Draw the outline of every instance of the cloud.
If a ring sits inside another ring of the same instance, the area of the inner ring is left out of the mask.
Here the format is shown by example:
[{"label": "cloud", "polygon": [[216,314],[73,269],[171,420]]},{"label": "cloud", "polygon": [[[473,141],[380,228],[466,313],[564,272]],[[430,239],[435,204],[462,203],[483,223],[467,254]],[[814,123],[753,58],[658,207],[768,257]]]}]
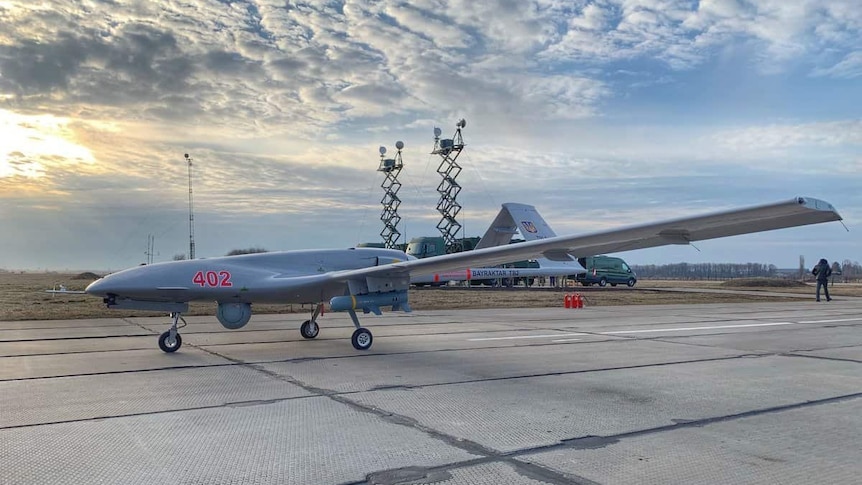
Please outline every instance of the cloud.
[{"label": "cloud", "polygon": [[858,48],[857,41],[862,19],[850,0],[823,2],[808,0],[793,2],[771,0],[754,2],[742,0],[706,0],[699,2],[668,0],[600,0],[576,4],[574,15],[555,17],[568,20],[565,24],[556,19],[561,35],[558,41],[550,43],[539,55],[548,62],[585,62],[595,64],[605,64],[622,60],[641,59],[662,62],[674,70],[690,70],[716,56],[724,49],[734,46],[750,53],[756,61],[757,68],[764,73],[779,72],[808,55],[826,55],[831,52]]},{"label": "cloud", "polygon": [[[800,149],[812,149],[819,150],[822,156],[824,150],[839,150],[839,154],[848,154],[862,146],[862,121],[858,120],[792,124],[776,124],[724,130],[712,135],[710,139],[717,144],[717,148],[743,154],[747,154],[746,158],[768,155],[779,155],[792,159],[799,156]],[[802,157],[808,157],[809,153],[801,153]],[[833,170],[835,167],[823,167],[827,170]]]},{"label": "cloud", "polygon": [[862,76],[862,51],[855,51],[846,55],[841,61],[830,67],[826,68],[817,68],[811,73],[815,76],[823,76],[847,79],[853,79]]}]

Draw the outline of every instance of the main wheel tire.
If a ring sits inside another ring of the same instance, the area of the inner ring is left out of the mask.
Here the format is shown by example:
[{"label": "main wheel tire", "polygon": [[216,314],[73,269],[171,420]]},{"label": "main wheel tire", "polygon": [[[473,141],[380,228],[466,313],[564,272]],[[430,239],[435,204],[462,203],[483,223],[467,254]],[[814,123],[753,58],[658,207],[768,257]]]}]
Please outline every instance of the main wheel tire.
[{"label": "main wheel tire", "polygon": [[636,281],[634,278],[629,278],[627,282],[627,286],[632,287],[635,285]]},{"label": "main wheel tire", "polygon": [[607,284],[607,279],[604,277],[603,277],[599,280],[598,285],[601,287],[605,287]]},{"label": "main wheel tire", "polygon": [[307,339],[314,339],[319,333],[319,325],[315,321],[311,320],[307,320],[302,324],[300,328],[300,332],[303,337]]},{"label": "main wheel tire", "polygon": [[370,331],[361,327],[356,329],[351,338],[352,344],[356,350],[367,350],[371,347],[373,340],[372,335]]},{"label": "main wheel tire", "polygon": [[169,343],[170,337],[170,331],[166,331],[159,336],[158,342],[159,348],[163,351],[167,353],[172,353],[178,350],[182,345],[182,339],[179,333],[176,333],[175,339],[173,343]]},{"label": "main wheel tire", "polygon": [[617,285],[617,283],[610,283],[610,284],[612,287],[616,287]]}]

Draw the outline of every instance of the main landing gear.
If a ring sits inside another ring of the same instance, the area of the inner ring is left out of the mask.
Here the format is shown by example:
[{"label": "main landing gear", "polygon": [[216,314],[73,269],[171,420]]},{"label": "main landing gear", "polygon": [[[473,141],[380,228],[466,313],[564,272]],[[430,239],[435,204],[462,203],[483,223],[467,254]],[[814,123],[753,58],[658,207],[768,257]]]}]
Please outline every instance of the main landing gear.
[{"label": "main landing gear", "polygon": [[373,337],[371,333],[368,329],[361,327],[357,316],[354,310],[350,309],[348,312],[356,328],[356,329],[352,335],[351,340],[352,344],[356,350],[368,350],[371,346],[373,341]]},{"label": "main landing gear", "polygon": [[[352,335],[351,342],[355,349],[360,350],[368,350],[371,346],[373,341],[373,337],[370,331],[362,327],[354,310],[348,310],[356,329]],[[313,339],[317,337],[319,333],[319,326],[316,321],[322,310],[324,304],[319,304],[315,309],[310,320],[306,320],[300,327],[301,336],[307,339]]]},{"label": "main landing gear", "polygon": [[[161,334],[158,340],[159,349],[167,353],[172,353],[178,350],[182,344],[182,338],[178,332],[178,328],[182,328],[187,324],[179,312],[171,312],[172,324],[169,330]],[[178,321],[182,321],[182,326],[178,327]]]}]

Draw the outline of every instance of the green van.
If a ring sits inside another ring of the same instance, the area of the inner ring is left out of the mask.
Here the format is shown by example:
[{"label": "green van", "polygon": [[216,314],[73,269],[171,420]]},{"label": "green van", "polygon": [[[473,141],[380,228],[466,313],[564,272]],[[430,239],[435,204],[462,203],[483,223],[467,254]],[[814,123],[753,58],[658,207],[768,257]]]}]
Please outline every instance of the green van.
[{"label": "green van", "polygon": [[631,288],[636,284],[637,278],[634,272],[623,259],[616,257],[612,257],[601,255],[596,256],[578,258],[578,261],[586,270],[573,276],[575,280],[585,286],[590,286],[594,284],[604,287],[608,284],[615,286],[618,284],[625,284]]}]

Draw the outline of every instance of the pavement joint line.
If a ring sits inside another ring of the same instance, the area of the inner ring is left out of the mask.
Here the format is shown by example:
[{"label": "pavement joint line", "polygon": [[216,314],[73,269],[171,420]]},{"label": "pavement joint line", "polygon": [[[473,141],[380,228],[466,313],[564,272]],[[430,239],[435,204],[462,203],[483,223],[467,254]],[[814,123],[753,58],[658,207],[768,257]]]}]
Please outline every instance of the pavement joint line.
[{"label": "pavement joint line", "polygon": [[[102,324],[84,325],[78,326],[78,325],[58,327],[38,327],[14,328],[5,328],[1,325],[4,323],[20,323],[29,322],[26,320],[20,320],[16,321],[12,320],[13,321],[0,321],[0,331],[18,331],[41,330],[62,330],[86,328],[99,328],[122,327],[126,327],[129,325],[121,324]],[[78,321],[77,319],[72,321]]]},{"label": "pavement joint line", "polygon": [[156,331],[143,325],[133,321],[126,317],[122,317],[121,320],[129,324],[137,327],[149,332],[154,335],[159,335],[159,332]]},{"label": "pavement joint line", "polygon": [[295,396],[262,400],[236,401],[218,404],[159,410],[114,415],[100,416],[44,422],[14,425],[0,426],[0,431],[6,430],[65,424],[108,420],[134,417],[138,417],[173,413],[205,410],[237,407],[241,407],[272,404],[280,402],[314,398],[319,398],[322,396],[312,395],[306,395],[304,396]]},{"label": "pavement joint line", "polygon": [[[615,341],[631,341],[635,340],[646,341],[659,341],[669,343],[685,343],[672,340],[664,340],[667,339],[683,339],[732,335],[738,335],[738,332],[715,332],[717,333],[699,334],[662,336],[650,337],[630,336],[623,334],[610,335],[624,340],[608,340],[608,342]],[[819,327],[807,327],[803,325],[792,327],[785,327],[774,329],[768,329],[760,332],[757,334],[764,334],[772,332],[801,331]],[[833,328],[854,327],[858,325],[835,325],[821,328]],[[607,337],[607,334],[598,333],[584,332],[591,335]]]},{"label": "pavement joint line", "polygon": [[[697,363],[726,361],[744,358],[758,358],[779,355],[774,353],[764,354],[746,353],[737,355],[711,358],[641,364],[629,366],[607,367],[592,369],[586,369],[496,377],[421,384],[400,384],[396,386],[380,386],[373,388],[351,391],[336,391],[309,386],[277,372],[261,367],[266,364],[281,363],[281,361],[263,362],[244,362],[214,353],[213,355],[227,359],[230,363],[199,367],[197,368],[238,366],[251,368],[273,378],[297,385],[304,388],[316,389],[320,395],[335,396],[349,395],[368,392],[395,390],[409,390],[434,387],[492,382],[511,380],[560,376],[635,369]],[[146,371],[166,370],[170,369],[153,369]],[[390,354],[377,354],[381,355],[392,355]]]},{"label": "pavement joint line", "polygon": [[[487,346],[426,350],[384,353],[369,353],[314,357],[302,357],[252,362],[248,362],[232,358],[207,349],[208,346],[200,346],[188,343],[185,345],[224,359],[229,362],[208,364],[159,367],[144,369],[135,369],[112,371],[30,377],[6,378],[0,378],[0,383],[7,382],[54,379],[105,375],[128,374],[140,372],[153,372],[157,371],[236,366],[310,362],[316,361],[393,356],[428,354],[451,352],[475,351],[511,348],[511,346]],[[612,339],[578,342],[583,344],[607,343],[612,344],[636,341],[664,341],[659,338],[633,338]],[[535,347],[561,345],[558,343],[546,342],[520,346],[521,347]],[[651,365],[662,365],[680,363],[699,362],[700,360],[665,363],[647,364]],[[624,369],[627,367],[577,371],[580,372]],[[704,361],[717,360],[714,358],[704,359]],[[736,358],[731,356],[717,359]],[[31,355],[21,356],[30,357]]]},{"label": "pavement joint line", "polygon": [[[522,329],[502,330],[476,330],[464,331],[444,332],[422,333],[401,333],[384,335],[374,338],[414,337],[420,337],[446,335],[453,335],[477,333],[488,333],[504,331],[532,331],[535,329],[529,328],[520,328]],[[202,344],[208,347],[224,346],[231,345],[260,344],[290,342],[302,342],[307,340],[298,338],[289,340],[271,341],[237,342]],[[347,340],[346,337],[319,337],[314,340],[321,341]],[[193,332],[192,335],[202,335],[209,332]],[[225,333],[223,332],[211,332],[218,335]]]},{"label": "pavement joint line", "polygon": [[146,350],[152,350],[151,345],[146,347],[134,348],[112,349],[79,350],[60,352],[46,352],[38,353],[20,354],[0,355],[0,359],[5,358],[12,358],[49,356],[68,355],[95,353],[93,354],[112,352],[137,351]]},{"label": "pavement joint line", "polygon": [[36,342],[45,341],[55,341],[76,340],[97,339],[120,338],[145,337],[152,337],[152,334],[139,334],[135,335],[98,335],[90,336],[68,337],[50,337],[44,338],[22,339],[14,339],[12,340],[0,339],[0,343]]},{"label": "pavement joint line", "polygon": [[492,341],[505,340],[528,339],[546,338],[557,337],[580,336],[584,336],[588,334],[584,333],[578,332],[576,333],[564,333],[552,334],[530,335],[517,336],[495,337],[490,337],[472,338],[466,340],[468,341]]},{"label": "pavement joint line", "polygon": [[862,342],[858,343],[844,345],[840,345],[825,347],[821,347],[802,349],[797,349],[790,352],[803,351],[807,351],[811,352],[816,351],[830,350],[839,349],[844,349],[857,348],[862,347]]},{"label": "pavement joint line", "polygon": [[[674,324],[680,325],[704,323],[709,323],[732,322],[739,321],[739,319],[729,318],[725,318],[708,320],[701,318],[694,318],[690,320],[675,322]],[[532,329],[534,330],[561,331],[570,331],[572,328],[547,327],[538,327]],[[790,323],[802,324],[817,323],[819,322],[800,321]],[[590,334],[600,334],[600,332],[585,330],[578,330]],[[654,324],[644,324],[644,326],[655,325],[666,325],[666,323],[658,323]],[[763,318],[750,318],[746,320],[752,320],[756,321]],[[857,320],[855,319],[849,319],[846,321]],[[767,317],[769,320],[775,317]],[[766,323],[774,323],[772,322],[763,322]],[[805,310],[807,314],[809,310]],[[862,321],[862,318],[857,319]]]},{"label": "pavement joint line", "polygon": [[782,326],[787,325],[795,325],[798,323],[792,322],[774,322],[770,323],[745,324],[733,325],[722,325],[716,326],[694,327],[670,328],[649,329],[635,330],[627,330],[600,332],[597,334],[604,335],[630,334],[651,333],[663,332],[684,331],[708,330],[719,329],[745,328],[756,327]]},{"label": "pavement joint line", "polygon": [[824,320],[818,320],[802,321],[796,322],[802,324],[808,324],[831,323],[835,323],[853,321],[862,321],[862,317],[857,317],[855,318],[838,319]]},{"label": "pavement joint line", "polygon": [[399,389],[408,390],[455,385],[472,384],[512,380],[551,377],[584,374],[596,372],[604,372],[668,366],[675,365],[727,361],[745,358],[760,358],[775,355],[773,354],[761,354],[745,353],[740,355],[666,362],[662,362],[613,367],[605,367],[597,369],[586,369],[517,375],[500,377],[494,377],[422,384],[402,384],[389,388],[383,387],[361,391],[348,391],[337,393],[341,395],[346,395],[379,390],[394,390]]},{"label": "pavement joint line", "polygon": [[518,457],[529,454],[540,453],[562,449],[593,449],[602,448],[617,443],[623,439],[690,428],[700,428],[708,425],[793,410],[854,400],[862,398],[862,392],[777,406],[747,411],[721,416],[690,420],[681,420],[672,424],[622,433],[606,436],[597,436],[591,435],[563,440],[559,443],[513,451],[508,453],[509,456]]},{"label": "pavement joint line", "polygon": [[[668,328],[633,330],[608,331],[604,332],[591,332],[587,331],[583,332],[572,333],[532,335],[497,337],[488,337],[467,339],[467,341],[483,341],[506,340],[530,339],[575,336],[597,336],[620,335],[681,331],[704,330],[727,329],[739,328],[760,327],[795,325],[795,322],[772,322],[770,323],[729,325],[694,327]],[[553,342],[559,342],[558,340]]]},{"label": "pavement joint line", "polygon": [[[810,359],[830,361],[839,362],[844,362],[862,364],[862,360],[858,360],[847,358],[831,357],[814,355],[798,354],[794,352],[806,352],[810,350],[796,350],[786,353],[779,354],[779,355],[787,357],[806,358]],[[826,350],[828,349],[816,349],[809,351]]]},{"label": "pavement joint line", "polygon": [[548,467],[500,455],[477,458],[430,467],[411,466],[384,470],[368,473],[363,481],[348,482],[342,485],[385,485],[435,483],[440,483],[453,479],[451,471],[487,464],[498,463],[509,465],[518,474],[532,480],[555,485],[598,485],[598,483],[585,478],[554,470]]},{"label": "pavement joint line", "polygon": [[238,364],[232,363],[217,363],[205,365],[195,365],[175,366],[141,369],[134,369],[114,371],[108,371],[85,373],[44,376],[38,377],[4,378],[0,378],[0,383],[9,382],[57,379],[94,376],[107,375],[134,374],[135,373],[152,372],[172,370],[202,369],[207,368],[236,366]]}]

